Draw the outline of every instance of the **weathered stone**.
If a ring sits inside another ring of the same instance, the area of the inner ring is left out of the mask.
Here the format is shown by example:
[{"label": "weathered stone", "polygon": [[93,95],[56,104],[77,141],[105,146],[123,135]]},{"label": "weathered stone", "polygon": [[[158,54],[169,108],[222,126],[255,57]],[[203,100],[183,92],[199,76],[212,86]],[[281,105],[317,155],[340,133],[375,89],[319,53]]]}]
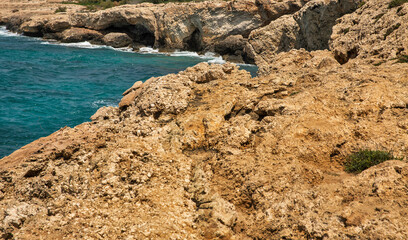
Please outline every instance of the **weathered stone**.
[{"label": "weathered stone", "polygon": [[122,98],[119,104],[119,108],[121,108],[121,109],[129,106],[133,104],[136,97],[137,97],[138,93],[137,91],[133,91],[129,93]]},{"label": "weathered stone", "polygon": [[[307,51],[322,46],[330,31],[328,25],[350,5],[351,1],[311,1],[296,15],[277,17],[267,5],[283,6],[284,13],[292,3],[257,0],[255,6],[244,2],[225,3],[211,2],[161,5],[143,4],[136,6],[124,6],[98,13],[82,13],[84,23],[96,26],[111,22],[108,18],[120,10],[124,17],[115,19],[119,24],[108,26],[120,28],[126,19],[135,21],[132,8],[154,9],[166,8],[171,16],[202,14],[197,6],[207,6],[217,16],[227,17],[241,12],[246,7],[260,9],[265,31],[255,30],[250,35],[250,52],[260,65],[260,76],[253,78],[234,64],[212,65],[201,63],[177,74],[151,78],[143,83],[135,83],[125,95],[119,107],[102,108],[92,117],[94,121],[81,124],[73,128],[65,127],[50,135],[29,144],[0,160],[0,213],[1,238],[35,239],[39,236],[48,239],[127,239],[408,239],[406,228],[408,224],[408,162],[407,108],[408,104],[408,64],[389,59],[395,46],[383,46],[381,41],[373,41],[370,34],[358,36],[354,42],[359,48],[355,59],[346,58],[347,63],[341,65],[335,58],[342,52],[347,56],[352,40],[337,32],[361,28],[359,18],[371,28],[387,14],[394,20],[382,25],[377,37],[393,29],[387,36],[391,42],[401,40],[397,48],[405,47],[406,32],[402,28],[406,4],[393,9],[375,0],[370,0],[354,13],[343,17],[350,20],[347,24],[339,20],[332,37],[333,52],[327,50]],[[384,150],[403,160],[390,160],[369,168],[358,174],[346,174],[343,167],[348,155],[360,149]],[[369,12],[385,11],[368,21]],[[32,178],[24,177],[29,170],[40,165],[45,167],[27,174]],[[93,22],[89,20],[102,15],[106,18]],[[266,16],[275,16],[269,25]],[[215,45],[219,39],[205,40]],[[312,48],[296,49],[296,44]],[[15,20],[16,26],[28,20]],[[379,56],[368,51],[370,46]],[[396,22],[402,25],[394,30]],[[374,64],[381,59],[383,64]],[[315,29],[321,26],[321,33]]]},{"label": "weathered stone", "polygon": [[134,83],[132,87],[126,90],[122,95],[124,96],[131,92],[132,91],[136,90],[142,87],[143,83],[142,81],[138,81]]},{"label": "weathered stone", "polygon": [[61,41],[64,42],[80,42],[92,40],[99,40],[104,36],[100,33],[94,30],[79,28],[71,28],[62,32],[62,37]]},{"label": "weathered stone", "polygon": [[350,59],[358,57],[362,59],[371,58],[376,58],[379,62],[396,58],[402,55],[408,55],[408,42],[407,38],[408,20],[408,5],[403,3],[400,7],[389,8],[390,1],[372,0],[368,1],[353,13],[338,19],[337,23],[333,28],[333,34],[331,35],[330,48],[334,53],[338,62],[345,63]]},{"label": "weathered stone", "polygon": [[106,35],[105,35],[102,40],[107,45],[117,48],[126,47],[132,44],[132,39],[125,33],[110,33]]},{"label": "weathered stone", "polygon": [[228,36],[225,40],[221,41],[215,45],[215,50],[217,53],[224,54],[235,54],[236,51],[241,51],[244,49],[245,45],[245,41],[242,35],[231,35],[233,36]]},{"label": "weathered stone", "polygon": [[262,68],[268,68],[275,55],[281,52],[286,52],[292,49],[298,49],[303,48],[310,51],[328,49],[330,36],[332,32],[332,27],[336,24],[336,20],[342,16],[353,11],[359,4],[360,0],[332,0],[328,1],[320,0],[315,0],[307,3],[298,11],[292,15],[285,15],[273,21],[267,26],[252,31],[249,37],[245,50],[246,55],[250,62],[252,59],[260,68],[260,73],[265,74],[269,73]]},{"label": "weathered stone", "polygon": [[92,121],[105,120],[106,120],[113,117],[113,116],[117,115],[117,108],[113,107],[102,107],[98,109],[96,113],[91,116],[90,118]]}]

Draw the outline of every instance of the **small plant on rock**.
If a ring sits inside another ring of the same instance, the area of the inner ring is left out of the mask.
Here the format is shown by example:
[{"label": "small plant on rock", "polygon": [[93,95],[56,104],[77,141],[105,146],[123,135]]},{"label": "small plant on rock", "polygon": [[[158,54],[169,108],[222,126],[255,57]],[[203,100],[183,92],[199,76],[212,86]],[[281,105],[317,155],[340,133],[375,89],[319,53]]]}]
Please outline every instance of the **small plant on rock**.
[{"label": "small plant on rock", "polygon": [[345,171],[351,173],[359,173],[373,166],[381,163],[385,161],[390,160],[396,159],[397,160],[402,160],[397,158],[396,158],[389,152],[377,150],[360,150],[360,151],[353,153],[352,154],[348,156],[347,161],[345,164]]}]

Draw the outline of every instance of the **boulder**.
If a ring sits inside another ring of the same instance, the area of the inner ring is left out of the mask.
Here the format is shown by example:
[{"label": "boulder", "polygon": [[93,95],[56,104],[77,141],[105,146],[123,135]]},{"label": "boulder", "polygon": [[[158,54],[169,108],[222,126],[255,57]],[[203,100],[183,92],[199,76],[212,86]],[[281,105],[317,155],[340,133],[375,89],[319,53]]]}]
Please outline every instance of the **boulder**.
[{"label": "boulder", "polygon": [[214,47],[214,48],[217,53],[224,54],[235,54],[238,50],[241,54],[243,50],[246,42],[242,35],[232,35],[230,36],[229,36],[225,39],[217,43]]},{"label": "boulder", "polygon": [[62,15],[51,19],[45,24],[44,28],[45,28],[47,32],[51,32],[53,33],[57,32],[61,32],[71,27],[71,25],[67,16],[68,15]]},{"label": "boulder", "polygon": [[134,91],[140,88],[141,86],[142,88],[143,83],[142,81],[138,81],[134,83],[132,87],[126,90],[122,95],[124,96],[131,92],[132,91]]},{"label": "boulder", "polygon": [[89,29],[79,28],[72,28],[66,30],[62,32],[62,37],[61,41],[64,42],[80,42],[92,40],[99,40],[101,39],[103,35],[97,31]]},{"label": "boulder", "polygon": [[133,104],[136,98],[140,93],[140,91],[133,91],[129,93],[122,98],[119,104],[119,108],[122,109],[123,109]]},{"label": "boulder", "polygon": [[105,44],[109,46],[116,47],[114,48],[126,47],[132,44],[132,39],[125,33],[118,33],[114,32],[116,33],[110,33],[104,36],[103,39],[102,39]]}]

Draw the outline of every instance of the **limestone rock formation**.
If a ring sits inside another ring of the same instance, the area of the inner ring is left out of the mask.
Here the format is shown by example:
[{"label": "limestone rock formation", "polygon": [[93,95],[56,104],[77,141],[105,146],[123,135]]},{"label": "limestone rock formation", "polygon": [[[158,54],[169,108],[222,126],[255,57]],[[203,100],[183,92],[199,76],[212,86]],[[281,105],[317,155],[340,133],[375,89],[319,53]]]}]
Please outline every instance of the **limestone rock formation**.
[{"label": "limestone rock formation", "polygon": [[333,35],[331,36],[330,47],[333,51],[337,59],[342,63],[346,62],[351,58],[359,57],[360,58],[375,58],[381,61],[389,60],[397,57],[401,55],[408,55],[408,42],[407,38],[408,30],[408,4],[401,4],[401,6],[389,7],[391,1],[385,1],[373,0],[368,2],[353,13],[345,16],[339,19],[337,24],[333,27]]},{"label": "limestone rock formation", "polygon": [[71,21],[74,26],[100,30],[112,28],[125,32],[132,36],[136,42],[140,42],[146,45],[158,47],[160,46],[173,49],[186,49],[199,51],[211,45],[217,39],[222,39],[232,34],[244,34],[248,35],[251,30],[260,27],[264,20],[261,15],[253,0],[244,0],[246,1],[226,2],[219,1],[215,2],[196,3],[176,4],[172,3],[164,5],[145,4],[134,6],[122,6],[93,13],[78,13],[71,15]]},{"label": "limestone rock formation", "polygon": [[[4,19],[8,24],[8,28],[32,36],[61,39],[61,32],[71,27],[75,29],[95,30],[103,34],[118,33],[127,34],[136,45],[152,46],[169,50],[178,49],[194,51],[220,51],[219,53],[229,59],[242,62],[247,59],[243,50],[247,38],[251,31],[267,24],[273,20],[283,15],[293,13],[300,9],[308,1],[292,0],[279,1],[259,0],[217,1],[186,3],[173,3],[156,5],[147,3],[132,5],[125,5],[95,12],[84,12],[83,9],[71,10],[67,13],[49,14],[39,14],[32,16],[16,14]],[[76,31],[68,31],[73,34],[78,32],[78,37],[71,36],[71,40],[83,39],[82,32]],[[107,43],[113,45],[112,40]]]},{"label": "limestone rock formation", "polygon": [[[102,108],[92,117],[93,123],[85,123],[73,128],[65,128],[45,138],[39,139],[1,160],[1,198],[0,227],[4,235],[22,239],[38,236],[46,238],[154,238],[197,239],[228,238],[232,239],[323,238],[333,239],[356,238],[407,238],[407,197],[408,165],[405,161],[408,153],[407,122],[407,99],[408,64],[366,65],[355,59],[341,66],[328,51],[308,52],[304,50],[293,50],[287,53],[278,54],[268,76],[255,78],[231,64],[209,66],[203,63],[179,73],[151,79],[143,84],[137,82],[125,96],[138,92],[125,108]],[[362,148],[390,150],[396,157],[403,157],[404,161],[388,161],[356,175],[344,173],[342,164],[349,153]]]},{"label": "limestone rock formation", "polygon": [[336,20],[345,14],[350,13],[358,7],[360,0],[332,0],[328,1],[318,0],[307,2],[299,11],[291,15],[285,15],[273,21],[267,26],[252,31],[249,37],[245,51],[248,58],[252,58],[260,68],[260,74],[264,73],[263,66],[267,67],[275,55],[281,52],[285,52],[291,49],[298,49],[303,48],[310,51],[315,50],[329,49],[329,41],[332,31],[332,27],[336,24]]},{"label": "limestone rock formation", "polygon": [[[46,29],[54,17],[5,17],[11,26],[24,27],[33,34],[47,33],[67,36],[84,36],[80,40],[99,39],[121,29],[136,41],[130,33],[147,34],[145,40],[174,47],[187,46],[213,47],[226,54],[243,51],[260,66],[260,76],[253,78],[234,64],[212,65],[201,63],[177,74],[151,78],[144,82],[137,82],[124,92],[118,107],[102,107],[91,117],[92,121],[70,128],[66,127],[44,138],[38,139],[0,160],[0,237],[4,239],[325,239],[408,239],[408,193],[407,189],[408,175],[408,63],[393,58],[407,54],[406,4],[388,9],[389,1],[370,0],[357,9],[359,1],[346,0],[314,1],[258,1],[211,2],[159,5],[145,4],[119,7],[94,13],[71,13],[69,29],[62,22]],[[390,151],[398,160],[385,161],[358,174],[345,173],[343,164],[351,153],[362,149]],[[236,31],[225,30],[223,25]],[[356,8],[354,13],[343,15]]]},{"label": "limestone rock formation", "polygon": [[94,30],[87,29],[81,28],[71,28],[62,32],[61,41],[64,42],[80,42],[92,40],[95,41],[99,40],[100,41],[103,36],[102,34]]},{"label": "limestone rock formation", "polygon": [[132,39],[125,33],[110,33],[106,35],[102,39],[105,44],[116,48],[127,47],[132,44]]}]

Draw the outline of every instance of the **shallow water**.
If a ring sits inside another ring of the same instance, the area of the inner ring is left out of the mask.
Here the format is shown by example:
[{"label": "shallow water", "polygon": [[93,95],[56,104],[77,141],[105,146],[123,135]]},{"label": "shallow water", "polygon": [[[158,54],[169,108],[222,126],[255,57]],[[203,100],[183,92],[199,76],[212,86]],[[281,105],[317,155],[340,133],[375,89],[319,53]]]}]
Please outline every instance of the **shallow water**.
[{"label": "shallow water", "polygon": [[[139,80],[144,81],[153,76],[159,76],[171,73],[176,73],[188,67],[204,61],[220,62],[220,59],[211,55],[199,56],[194,53],[182,52],[175,53],[170,56],[162,54],[151,54],[153,49],[146,49],[146,53],[138,53],[130,52],[126,49],[115,50],[109,47],[95,46],[88,43],[70,44],[63,45],[45,42],[38,39],[20,36],[7,32],[3,26],[0,30],[0,158],[5,156],[17,149],[34,140],[48,135],[64,126],[72,127],[86,121],[99,108],[103,106],[117,106],[121,98],[121,94],[135,82]],[[253,74],[257,71],[255,66],[242,66]]]}]

